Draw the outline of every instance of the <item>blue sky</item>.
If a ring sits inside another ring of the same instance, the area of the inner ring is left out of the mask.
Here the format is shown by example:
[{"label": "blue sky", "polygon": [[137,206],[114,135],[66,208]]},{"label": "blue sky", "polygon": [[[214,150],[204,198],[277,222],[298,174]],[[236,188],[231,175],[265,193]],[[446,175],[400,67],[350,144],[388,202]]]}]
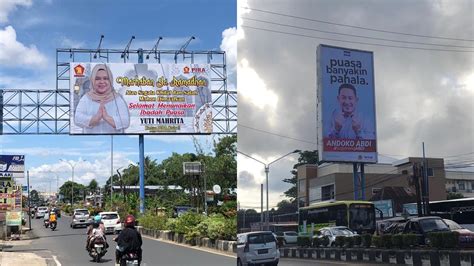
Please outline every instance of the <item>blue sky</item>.
[{"label": "blue sky", "polygon": [[[14,0],[0,3],[0,88],[23,89],[55,89],[55,61],[57,48],[80,48],[93,49],[97,48],[101,35],[105,36],[101,48],[123,49],[133,34],[135,38],[130,49],[151,49],[159,36],[163,37],[159,49],[179,49],[192,36],[197,37],[188,46],[187,50],[226,50],[229,81],[228,88],[235,87],[236,36],[236,1],[207,0],[127,1],[108,0],[98,1],[79,1],[51,0],[46,1]],[[59,177],[59,185],[71,178],[71,166],[59,159],[64,159],[75,165],[75,181],[86,184],[94,178],[102,185],[110,174],[111,168],[111,136],[26,135],[2,135],[0,139],[0,153],[5,154],[26,154],[26,167],[30,172],[30,181],[32,188],[47,191],[56,189],[56,177]],[[172,152],[182,153],[195,151],[191,136],[145,136],[145,154],[160,162],[170,156]],[[114,136],[114,170],[138,161],[138,136]],[[219,136],[204,136],[198,138],[205,150],[211,153],[213,140]]]}]

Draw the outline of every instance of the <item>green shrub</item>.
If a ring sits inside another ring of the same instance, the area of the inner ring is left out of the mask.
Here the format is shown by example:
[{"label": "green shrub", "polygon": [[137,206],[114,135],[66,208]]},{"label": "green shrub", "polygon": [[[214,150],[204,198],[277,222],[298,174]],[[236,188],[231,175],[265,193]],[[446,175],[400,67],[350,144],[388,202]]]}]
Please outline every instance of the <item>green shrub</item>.
[{"label": "green shrub", "polygon": [[361,235],[356,235],[352,237],[354,241],[354,245],[357,246],[361,246],[362,240],[362,239]]},{"label": "green shrub", "polygon": [[319,244],[324,247],[327,247],[328,246],[330,241],[329,242],[329,238],[328,236],[324,236],[319,240]]},{"label": "green shrub", "polygon": [[427,238],[428,241],[426,241],[430,247],[438,248],[442,248],[443,246],[443,233],[441,232],[430,232],[432,233],[428,233]]},{"label": "green shrub", "polygon": [[298,236],[297,239],[297,245],[301,247],[307,247],[311,246],[311,240],[310,236]]},{"label": "green shrub", "polygon": [[387,249],[393,248],[391,247],[393,246],[392,239],[392,235],[390,234],[386,234],[381,236],[382,246]]},{"label": "green shrub", "polygon": [[166,229],[171,231],[173,232],[177,232],[176,229],[177,223],[177,219],[175,218],[171,218],[167,220],[166,225]]},{"label": "green shrub", "polygon": [[191,231],[195,227],[203,220],[203,216],[200,214],[195,213],[191,212],[187,212],[177,218],[176,227],[176,231],[177,233],[186,234]]},{"label": "green shrub", "polygon": [[312,240],[313,240],[312,245],[314,247],[318,247],[320,246],[322,241],[321,240],[321,239],[317,237],[313,237]]},{"label": "green shrub", "polygon": [[415,234],[402,234],[403,247],[408,248],[418,246],[418,236]]},{"label": "green shrub", "polygon": [[164,216],[158,216],[150,214],[146,214],[146,215],[141,216],[138,218],[140,221],[140,225],[144,227],[145,228],[155,230],[165,230],[166,228],[167,218]]},{"label": "green shrub", "polygon": [[370,234],[365,234],[361,236],[362,240],[362,246],[366,248],[369,248],[371,246],[372,242],[372,235]]},{"label": "green shrub", "polygon": [[345,242],[345,238],[347,237],[344,236],[336,236],[335,241],[335,246],[338,247],[343,247]]},{"label": "green shrub", "polygon": [[372,240],[371,241],[376,248],[381,248],[382,246],[382,240],[381,236],[372,236]]},{"label": "green shrub", "polygon": [[354,244],[354,240],[353,237],[345,237],[344,240],[344,246],[348,248],[352,248]]},{"label": "green shrub", "polygon": [[394,246],[401,249],[404,247],[403,236],[402,234],[395,234],[392,236],[392,240],[393,246]]},{"label": "green shrub", "polygon": [[444,247],[447,248],[454,248],[458,247],[459,243],[459,232],[447,232],[442,234],[443,238]]}]

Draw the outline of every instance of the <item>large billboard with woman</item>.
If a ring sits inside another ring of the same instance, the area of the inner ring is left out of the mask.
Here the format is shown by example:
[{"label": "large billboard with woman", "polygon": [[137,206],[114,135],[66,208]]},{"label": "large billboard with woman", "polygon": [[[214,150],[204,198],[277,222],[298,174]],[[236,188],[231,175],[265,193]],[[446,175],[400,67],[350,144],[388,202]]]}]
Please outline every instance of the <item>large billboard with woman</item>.
[{"label": "large billboard with woman", "polygon": [[70,64],[70,134],[210,134],[212,130],[212,101],[210,83],[210,64],[144,64],[122,63],[79,63],[75,62]]}]

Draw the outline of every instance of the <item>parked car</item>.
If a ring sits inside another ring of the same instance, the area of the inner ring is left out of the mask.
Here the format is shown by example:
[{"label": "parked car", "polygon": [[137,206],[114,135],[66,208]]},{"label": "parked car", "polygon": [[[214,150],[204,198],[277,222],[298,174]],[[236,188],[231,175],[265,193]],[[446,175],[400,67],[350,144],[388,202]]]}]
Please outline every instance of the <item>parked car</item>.
[{"label": "parked car", "polygon": [[122,230],[122,226],[119,214],[116,212],[102,212],[98,214],[101,216],[102,223],[103,221],[105,228],[105,233],[115,233],[115,234],[121,231]]},{"label": "parked car", "polygon": [[285,244],[292,244],[297,243],[297,241],[298,233],[295,231],[285,231],[282,236],[283,236],[284,245]]},{"label": "parked car", "polygon": [[[408,219],[409,218],[399,217],[395,217],[391,218],[382,220],[376,222],[376,231],[377,235],[390,234],[395,233],[397,233],[393,231],[399,231],[398,228],[402,225],[404,226]],[[399,233],[403,231],[403,227],[402,229]]]},{"label": "parked car", "polygon": [[71,228],[75,228],[78,226],[87,226],[91,223],[90,216],[88,209],[75,209],[73,213],[72,220],[70,226]]},{"label": "parked car", "polygon": [[48,211],[48,207],[42,206],[40,207],[38,207],[36,212],[35,216],[38,220],[38,218],[43,218],[47,211]]},{"label": "parked car", "polygon": [[335,241],[337,236],[353,237],[354,236],[358,234],[345,226],[333,226],[331,227],[324,227],[318,230],[319,231],[314,238],[321,238],[325,236],[329,237],[329,245],[327,246],[335,246]]},{"label": "parked car", "polygon": [[404,227],[403,233],[408,233],[422,235],[419,239],[421,245],[426,245],[430,243],[427,237],[428,233],[435,232],[443,232],[450,231],[450,229],[446,223],[444,222],[442,218],[435,216],[427,216],[423,217],[414,217],[407,221]]},{"label": "parked car", "polygon": [[280,254],[274,234],[270,231],[258,231],[256,232],[252,232],[242,233],[237,235],[237,266],[260,264],[271,265],[277,266],[279,262]]},{"label": "parked car", "polygon": [[460,247],[474,247],[474,232],[471,231],[465,228],[453,221],[448,219],[443,219],[443,220],[448,226],[451,231],[455,231],[459,233],[459,243]]}]

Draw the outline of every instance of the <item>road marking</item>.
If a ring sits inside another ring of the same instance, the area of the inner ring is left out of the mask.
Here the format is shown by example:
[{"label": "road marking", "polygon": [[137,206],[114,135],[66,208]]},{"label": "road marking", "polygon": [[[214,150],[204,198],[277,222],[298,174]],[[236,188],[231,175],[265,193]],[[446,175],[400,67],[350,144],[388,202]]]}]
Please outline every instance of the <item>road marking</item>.
[{"label": "road marking", "polygon": [[52,256],[57,266],[63,266],[61,264],[55,255]]},{"label": "road marking", "polygon": [[213,254],[218,255],[224,256],[232,258],[237,258],[236,255],[225,254],[223,253],[207,249],[207,248],[198,247],[194,246],[189,246],[185,244],[176,243],[176,242],[159,239],[143,235],[141,236],[143,237],[152,240],[159,241],[165,243],[171,244],[188,248],[197,250],[202,251]]}]

